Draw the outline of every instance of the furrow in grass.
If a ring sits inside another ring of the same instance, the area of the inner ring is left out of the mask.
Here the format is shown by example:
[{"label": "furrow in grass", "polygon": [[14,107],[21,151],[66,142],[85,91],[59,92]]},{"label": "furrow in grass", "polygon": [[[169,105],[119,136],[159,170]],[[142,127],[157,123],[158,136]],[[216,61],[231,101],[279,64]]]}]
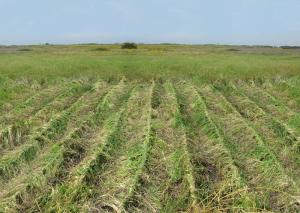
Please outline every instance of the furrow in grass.
[{"label": "furrow in grass", "polygon": [[297,195],[298,191],[292,179],[287,176],[284,169],[273,153],[266,146],[261,138],[228,101],[217,91],[211,88],[211,86],[206,86],[199,89],[199,91],[208,107],[210,116],[217,125],[225,140],[224,141],[242,175],[247,182],[250,191],[256,194],[258,198],[255,202],[258,209],[276,211],[295,211],[299,210],[296,204],[297,200],[294,196]]},{"label": "furrow in grass", "polygon": [[56,86],[51,86],[47,88],[43,89],[36,94],[31,97],[8,113],[4,115],[4,116],[0,118],[1,126],[2,124],[1,128],[3,128],[3,125],[9,125],[15,122],[16,121],[25,119],[39,111],[45,105],[52,101],[59,93],[63,91],[63,90],[66,85],[62,85],[60,86],[54,85]]},{"label": "furrow in grass", "polygon": [[1,131],[0,144],[4,143],[7,139],[5,137],[10,129],[17,129],[18,127],[26,124],[28,119],[37,114],[47,105],[51,103],[57,96],[58,95],[64,91],[70,84],[66,83],[68,84],[62,84],[58,86],[52,86],[43,89],[36,94],[29,98],[25,101],[19,105],[17,106],[12,110],[1,117],[0,118]]},{"label": "furrow in grass", "polygon": [[286,106],[294,112],[294,113],[289,112],[288,115],[290,115],[287,124],[295,128],[297,136],[297,140],[300,141],[299,134],[300,136],[300,91],[300,87],[298,86],[297,88],[290,85],[286,82],[280,82],[282,83],[273,84],[269,84],[265,86],[261,86],[260,88],[263,87],[263,90],[266,91],[277,100],[280,100],[277,102],[284,103],[282,105]]},{"label": "furrow in grass", "polygon": [[153,91],[155,86],[155,82],[153,80],[152,85],[150,91],[150,99],[148,105],[148,109],[147,122],[146,137],[143,142],[144,144],[144,150],[142,154],[142,158],[141,161],[133,178],[133,180],[128,193],[124,198],[121,204],[122,208],[123,209],[127,209],[131,204],[134,194],[140,183],[141,176],[145,168],[145,165],[148,159],[150,150],[151,149],[152,135],[152,127],[151,123],[152,111],[152,103]]},{"label": "furrow in grass", "polygon": [[45,105],[53,100],[56,96],[61,91],[62,87],[50,87],[42,90],[32,97],[31,97],[5,115],[0,117],[1,132],[0,133],[0,149],[7,146],[14,141],[14,143],[19,143],[22,137],[20,136],[28,132],[27,120],[30,116],[34,114]]},{"label": "furrow in grass", "polygon": [[178,101],[177,95],[174,88],[172,84],[168,81],[165,85],[166,90],[170,95],[173,99],[173,103],[169,103],[175,107],[175,113],[174,115],[176,119],[177,124],[175,130],[175,131],[179,132],[182,136],[182,140],[183,158],[183,164],[185,169],[184,172],[184,178],[186,178],[188,183],[190,192],[191,200],[191,205],[189,208],[193,211],[199,211],[197,206],[199,201],[198,200],[196,193],[195,180],[193,173],[193,167],[191,163],[191,157],[188,148],[187,135],[186,137],[185,127],[182,116],[180,111],[180,107]]},{"label": "furrow in grass", "polygon": [[3,81],[3,79],[1,80],[0,93],[0,116],[2,117],[9,113],[12,110],[22,103],[24,102],[36,92],[39,90],[43,90],[48,86],[44,84],[43,85],[35,81],[29,81],[29,80],[25,78],[23,79],[17,80],[13,80],[9,79]]},{"label": "furrow in grass", "polygon": [[199,210],[195,192],[194,178],[191,171],[191,167],[189,155],[186,149],[186,139],[182,124],[180,113],[178,106],[177,99],[173,86],[170,82],[166,82],[164,85],[158,84],[154,91],[154,97],[152,102],[153,113],[152,117],[153,128],[152,145],[149,151],[149,157],[146,163],[144,171],[140,178],[139,185],[126,209],[129,212],[163,212],[194,211]]},{"label": "furrow in grass", "polygon": [[263,84],[259,86],[281,102],[288,106],[289,108],[298,113],[300,113],[300,91],[300,87],[290,83],[289,83],[288,79],[283,81],[277,82],[270,82],[268,81]]},{"label": "furrow in grass", "polygon": [[299,82],[300,84],[299,78],[291,78],[287,80],[286,79],[285,83],[287,87],[288,95],[291,99],[292,99],[297,103],[295,108],[297,112],[300,112],[300,89]]},{"label": "furrow in grass", "polygon": [[121,119],[120,123],[119,130],[111,139],[108,145],[104,147],[100,156],[98,156],[98,164],[96,171],[86,180],[89,182],[87,191],[90,191],[90,196],[86,199],[80,199],[77,203],[77,208],[82,207],[81,211],[88,211],[94,209],[101,211],[112,208],[122,209],[127,197],[135,187],[136,182],[145,160],[147,156],[147,146],[148,148],[150,138],[149,133],[149,114],[151,113],[150,106],[153,85],[149,85],[147,82],[136,87],[128,101],[124,114]]},{"label": "furrow in grass", "polygon": [[39,185],[44,185],[45,179],[49,174],[51,176],[52,171],[58,170],[57,166],[60,162],[62,158],[60,150],[61,148],[59,144],[55,144],[52,149],[47,151],[45,154],[41,155],[41,159],[38,158],[39,161],[33,161],[34,164],[31,166],[27,166],[30,168],[23,169],[25,174],[22,173],[23,171],[20,174],[16,179],[12,179],[8,184],[2,186],[3,188],[0,194],[0,212],[17,212],[18,206],[23,206],[23,202],[28,202],[27,194],[34,194]]},{"label": "furrow in grass", "polygon": [[74,102],[75,102],[78,97],[83,93],[90,89],[90,85],[83,85],[80,83],[69,84],[69,88],[61,92],[61,94],[56,97],[51,101],[40,109],[35,113],[27,118],[23,120],[20,119],[7,127],[0,133],[0,151],[13,148],[17,146],[26,141],[26,137],[32,133],[39,131],[39,128],[43,126],[44,123],[48,123],[51,117],[56,115]]},{"label": "furrow in grass", "polygon": [[23,164],[27,163],[33,160],[38,154],[39,150],[41,150],[46,144],[59,139],[65,134],[69,134],[69,130],[81,124],[77,122],[79,116],[83,117],[87,117],[92,112],[93,106],[97,105],[97,100],[106,92],[109,87],[103,82],[94,85],[93,89],[83,95],[74,103],[71,106],[55,117],[54,117],[44,126],[42,130],[32,135],[28,142],[18,147],[14,150],[7,153],[0,161],[0,175],[3,181],[6,181],[18,173]]},{"label": "furrow in grass", "polygon": [[[43,192],[41,196],[37,196],[38,204],[34,205],[34,209],[42,209],[46,211],[62,211],[68,212],[74,210],[78,211],[82,208],[75,203],[79,200],[86,200],[90,195],[88,178],[93,175],[97,167],[102,161],[101,156],[102,152],[102,148],[105,144],[110,142],[118,130],[119,120],[123,112],[121,108],[121,111],[114,114],[104,121],[101,131],[100,129],[96,135],[94,132],[93,137],[88,138],[84,137],[78,143],[82,146],[80,143],[84,143],[85,140],[92,144],[84,146],[84,155],[78,160],[82,160],[78,164],[72,163],[73,168],[72,168],[64,162],[62,167],[57,171],[55,176],[50,179],[50,188],[45,193]],[[74,159],[74,156],[70,157]],[[52,191],[51,187],[54,187]],[[69,150],[64,150],[65,152]]]},{"label": "furrow in grass", "polygon": [[268,114],[269,114],[274,121],[281,131],[280,135],[286,137],[288,141],[295,143],[299,143],[300,139],[299,135],[300,133],[300,113],[295,112],[287,106],[283,104],[275,97],[270,94],[266,91],[254,85],[250,86],[247,84],[240,82],[237,86],[233,84],[234,88],[235,88],[246,96],[259,107]]},{"label": "furrow in grass", "polygon": [[286,122],[288,121],[289,117],[293,116],[296,113],[285,104],[282,103],[279,99],[268,92],[267,90],[260,87],[255,84],[249,84],[245,82],[238,82],[236,85],[237,88],[242,90],[251,100],[257,103],[260,107],[268,112],[274,116]]},{"label": "furrow in grass", "polygon": [[255,195],[248,190],[248,187],[238,168],[237,168],[231,155],[224,143],[224,140],[215,124],[211,119],[206,106],[202,98],[194,87],[188,83],[181,82],[183,83],[178,84],[177,88],[182,105],[182,113],[188,140],[187,146],[191,157],[191,161],[193,168],[193,172],[195,179],[196,195],[202,207],[206,211],[225,211],[228,209],[236,211],[250,211],[255,209]]},{"label": "furrow in grass", "polygon": [[[76,200],[85,199],[89,196],[88,186],[89,188],[89,180],[103,163],[104,151],[106,147],[110,146],[115,134],[117,133],[120,123],[120,119],[124,111],[124,107],[119,108],[126,102],[131,89],[127,88],[119,87],[102,101],[94,118],[95,119],[95,123],[98,127],[94,131],[93,138],[89,140],[86,146],[87,150],[84,158],[66,174],[64,166],[63,168],[64,172],[65,180],[61,181],[51,193],[45,194],[39,198],[39,207],[47,211],[66,211],[66,212],[77,209],[78,212],[80,210],[76,206]],[[103,119],[100,126],[98,122],[99,116],[98,118],[99,113],[102,114]]]},{"label": "furrow in grass", "polygon": [[[84,117],[82,124],[78,127],[73,127],[75,128],[64,140],[49,147],[50,152],[45,152],[45,154],[40,156],[34,161],[30,170],[33,170],[32,175],[26,174],[20,179],[16,178],[11,184],[11,188],[7,189],[6,199],[3,205],[7,208],[17,209],[22,210],[31,208],[36,203],[32,202],[37,198],[42,202],[45,197],[39,198],[39,193],[40,194],[48,189],[48,192],[51,192],[51,188],[56,186],[52,184],[48,186],[45,184],[55,181],[56,185],[59,181],[62,181],[57,179],[66,179],[67,171],[78,164],[81,165],[80,162],[87,154],[97,148],[97,142],[94,138],[98,130],[97,125],[101,124],[97,120],[99,113],[106,113],[106,117],[108,114],[107,109],[117,107],[112,105],[119,104],[115,98],[110,98],[113,102],[107,101],[108,94],[111,95],[115,95],[118,97],[122,96],[124,88],[124,83],[121,83],[109,92],[105,97],[100,99],[99,103],[92,114],[87,117]],[[103,105],[108,102],[111,105]],[[107,123],[108,127],[111,123]],[[17,185],[22,187],[14,187]]]},{"label": "furrow in grass", "polygon": [[265,144],[274,154],[283,166],[288,175],[290,176],[299,184],[298,178],[300,174],[300,159],[299,150],[294,148],[297,141],[295,136],[291,135],[291,134],[280,121],[266,113],[254,102],[247,97],[242,91],[238,89],[233,85],[229,84],[225,85],[218,84],[218,88],[238,111],[246,120],[249,124],[257,133],[261,138]]}]

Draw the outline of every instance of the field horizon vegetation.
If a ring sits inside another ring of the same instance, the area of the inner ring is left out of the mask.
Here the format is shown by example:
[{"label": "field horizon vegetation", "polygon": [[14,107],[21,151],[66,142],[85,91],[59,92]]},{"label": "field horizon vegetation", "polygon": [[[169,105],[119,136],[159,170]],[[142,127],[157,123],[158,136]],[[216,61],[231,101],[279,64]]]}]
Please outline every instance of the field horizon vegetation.
[{"label": "field horizon vegetation", "polygon": [[124,76],[130,79],[139,79],[166,78],[179,77],[198,78],[204,81],[224,79],[247,79],[255,77],[269,77],[280,76],[287,77],[299,75],[300,61],[300,47],[245,46],[215,45],[187,45],[165,44],[155,44],[151,45],[139,44],[137,49],[121,49],[121,44],[110,45],[90,44],[76,45],[47,45],[11,46],[0,46],[0,72],[2,77],[8,77],[14,79],[22,77],[41,80],[47,79],[48,81],[62,77],[79,77],[83,76],[107,78],[115,78],[119,79]]},{"label": "field horizon vegetation", "polygon": [[122,49],[121,45],[79,44],[67,45],[0,46],[0,212],[197,212],[300,212],[300,47],[286,47],[213,45],[139,44],[137,49]]}]

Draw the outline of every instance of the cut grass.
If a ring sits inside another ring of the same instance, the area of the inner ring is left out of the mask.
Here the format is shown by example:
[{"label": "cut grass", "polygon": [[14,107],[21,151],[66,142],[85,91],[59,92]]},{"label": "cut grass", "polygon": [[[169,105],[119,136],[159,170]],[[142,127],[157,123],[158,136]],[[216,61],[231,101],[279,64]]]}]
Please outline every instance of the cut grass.
[{"label": "cut grass", "polygon": [[26,78],[22,78],[20,79],[14,80],[7,78],[0,77],[0,111],[1,115],[7,114],[8,113],[16,107],[27,100],[28,98],[32,96],[37,92],[48,86],[35,81],[33,81]]},{"label": "cut grass", "polygon": [[253,128],[249,125],[229,102],[220,94],[209,86],[199,89],[207,104],[211,115],[217,124],[225,139],[226,145],[230,151],[238,167],[242,172],[251,190],[259,194],[259,199],[256,200],[258,209],[277,211],[295,211],[297,200],[293,197],[297,195],[297,189],[290,177],[288,177],[280,163],[274,155],[265,145],[263,141]]},{"label": "cut grass", "polygon": [[289,123],[290,116],[296,114],[296,109],[282,105],[278,97],[270,96],[269,91],[255,86],[252,91],[249,83],[238,81],[235,85],[229,82],[224,83],[205,84],[193,81],[175,81],[160,79],[149,81],[134,82],[125,78],[115,85],[113,81],[91,84],[91,80],[86,79],[73,82],[65,81],[58,85],[59,94],[47,103],[38,103],[39,98],[29,102],[28,109],[17,110],[9,115],[11,121],[15,121],[18,113],[34,111],[34,115],[27,115],[30,122],[28,133],[24,133],[24,142],[4,148],[0,160],[1,176],[0,211],[16,212],[87,212],[91,211],[126,212],[251,212],[263,211],[297,212],[299,201],[297,155],[297,128]]},{"label": "cut grass", "polygon": [[153,112],[153,132],[152,145],[149,153],[149,157],[145,165],[145,168],[139,182],[140,183],[126,209],[130,212],[140,212],[168,212],[193,210],[198,211],[197,201],[195,193],[194,179],[190,162],[189,155],[186,149],[186,139],[181,119],[176,96],[173,86],[169,81],[163,85],[159,85],[154,89],[154,98],[152,102]]},{"label": "cut grass", "polygon": [[4,124],[5,125],[13,123],[15,121],[25,119],[32,115],[36,113],[42,108],[49,103],[54,100],[54,99],[59,93],[63,91],[64,87],[61,85],[58,86],[54,86],[44,89],[43,89],[36,94],[26,100],[22,103],[17,106],[12,110],[8,113],[3,116],[0,116],[2,128]]},{"label": "cut grass", "polygon": [[[300,113],[300,106],[299,108],[300,102],[300,97],[299,99],[300,94],[299,92],[300,88],[299,84],[299,80],[297,77],[297,79],[293,81],[293,80],[284,79],[277,82],[273,83],[269,81],[263,82],[260,86],[265,90],[281,101],[283,103],[293,110],[298,113]],[[292,81],[293,83],[289,82]]]},{"label": "cut grass", "polygon": [[71,123],[71,126],[76,124],[70,122],[71,118],[76,119],[76,114],[80,115],[82,112],[84,115],[85,110],[89,110],[89,106],[87,103],[91,105],[91,103],[88,103],[90,98],[94,98],[94,102],[98,99],[98,95],[105,92],[106,85],[102,83],[95,85],[90,92],[86,93],[82,96],[74,103],[67,109],[57,116],[53,118],[44,126],[42,130],[34,134],[30,137],[29,142],[26,143],[14,150],[10,151],[4,155],[4,157],[0,159],[0,176],[4,181],[12,177],[18,173],[22,164],[27,163],[31,161],[38,155],[38,151],[44,147],[48,143],[53,140],[56,140],[63,136],[68,130],[68,124]]},{"label": "cut grass", "polygon": [[251,211],[255,210],[255,203],[252,201],[255,200],[255,195],[249,191],[248,187],[238,168],[237,168],[231,155],[224,144],[224,140],[215,124],[210,117],[206,106],[203,99],[194,87],[188,83],[182,82],[177,87],[180,95],[179,95],[182,105],[182,113],[188,140],[188,149],[191,154],[191,160],[194,170],[195,183],[197,190],[197,197],[203,209],[207,211],[225,211],[228,209],[233,209],[236,211]]},{"label": "cut grass", "polygon": [[[74,164],[68,169],[64,167],[61,168],[62,174],[60,179],[59,176],[53,185],[52,183],[52,187],[56,186],[55,190],[49,191],[39,198],[39,208],[47,209],[47,211],[69,211],[79,209],[73,203],[80,198],[82,199],[90,194],[86,190],[89,178],[91,176],[96,172],[99,162],[100,164],[102,159],[101,157],[104,147],[108,146],[115,134],[119,125],[120,119],[124,110],[122,107],[119,111],[119,106],[123,105],[123,102],[126,102],[131,89],[122,81],[109,92],[101,101],[97,107],[94,114],[91,118],[94,124],[93,133],[88,140],[88,142],[80,141],[78,142],[85,144],[85,153],[80,162],[77,158],[78,164]],[[101,114],[101,120],[99,120],[99,114]]]},{"label": "cut grass", "polygon": [[[116,208],[120,210],[123,209],[128,195],[130,196],[131,190],[133,190],[141,169],[142,169],[147,153],[147,148],[149,140],[149,115],[151,111],[149,108],[152,94],[151,85],[145,84],[135,88],[128,102],[124,115],[120,123],[120,132],[114,137],[109,146],[105,147],[102,158],[103,165],[101,165],[98,171],[91,177],[89,181],[92,188],[92,196],[88,201],[89,205],[82,205],[91,209],[95,208],[103,211],[107,208]],[[99,187],[99,185],[104,186],[106,187]]]},{"label": "cut grass", "polygon": [[[90,105],[95,107],[94,113],[83,116],[78,128],[74,127],[68,136],[60,142],[58,142],[52,146],[48,147],[43,154],[38,157],[32,164],[33,166],[28,168],[29,171],[34,171],[28,176],[26,175],[17,177],[11,181],[9,185],[4,189],[6,189],[1,195],[3,202],[1,205],[2,209],[25,209],[34,204],[32,199],[36,196],[37,193],[42,193],[41,189],[47,184],[48,180],[59,172],[62,168],[67,169],[67,164],[75,164],[82,156],[81,152],[85,152],[86,145],[82,142],[88,138],[82,138],[83,140],[78,140],[78,136],[80,138],[85,135],[89,135],[91,129],[95,128],[95,120],[97,113],[96,109],[102,109],[98,107],[104,102],[98,101],[99,103],[97,107],[93,104]],[[23,171],[23,173],[28,174],[28,171]],[[94,89],[98,91],[97,85]],[[101,96],[96,99],[101,100]],[[95,97],[99,96],[96,92]]]},{"label": "cut grass", "polygon": [[183,119],[180,110],[180,106],[178,102],[178,98],[174,88],[173,84],[168,81],[165,85],[165,88],[168,94],[172,97],[173,101],[170,103],[175,109],[175,113],[174,115],[176,119],[176,126],[175,124],[176,130],[174,131],[180,132],[178,133],[182,135],[181,141],[182,139],[182,145],[183,155],[182,157],[185,170],[184,171],[184,178],[186,178],[187,182],[188,182],[191,200],[191,203],[189,207],[189,211],[195,212],[200,211],[199,202],[198,198],[196,194],[196,190],[198,190],[195,186],[195,179],[193,169],[194,171],[193,166],[191,163],[191,157],[188,149],[188,145],[185,127]]},{"label": "cut grass", "polygon": [[257,104],[249,99],[243,92],[238,89],[233,85],[221,86],[219,84],[219,88],[227,98],[239,112],[257,132],[259,136],[270,150],[271,150],[283,166],[286,172],[299,184],[298,178],[300,174],[299,172],[300,158],[298,154],[298,150],[294,148],[297,143],[296,137],[287,129],[286,125],[280,121],[278,121],[275,117],[265,113]]},{"label": "cut grass", "polygon": [[299,134],[300,130],[300,114],[291,109],[286,105],[266,91],[255,85],[250,86],[244,83],[237,84],[241,89],[244,94],[245,94],[254,102],[261,108],[284,124],[287,131],[291,133],[292,135],[296,135]]},{"label": "cut grass", "polygon": [[51,101],[42,106],[37,112],[30,115],[26,118],[19,118],[18,116],[19,121],[13,121],[14,124],[8,126],[4,128],[0,134],[0,145],[1,149],[11,149],[17,146],[26,141],[26,138],[30,133],[38,131],[45,123],[48,123],[52,116],[56,116],[59,112],[63,110],[68,106],[72,104],[80,95],[90,89],[90,86],[75,82],[73,85],[71,84],[67,86],[71,87],[63,91],[56,97]]}]

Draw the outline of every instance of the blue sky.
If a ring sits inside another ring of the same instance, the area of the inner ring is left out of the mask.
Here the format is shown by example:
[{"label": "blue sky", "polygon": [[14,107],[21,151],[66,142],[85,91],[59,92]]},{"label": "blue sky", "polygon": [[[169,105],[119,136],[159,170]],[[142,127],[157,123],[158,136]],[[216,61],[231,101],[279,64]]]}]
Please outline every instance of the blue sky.
[{"label": "blue sky", "polygon": [[152,43],[168,42],[173,43],[192,43],[203,44],[207,43],[226,44],[258,44],[281,45],[300,45],[300,0],[169,0],[0,0],[0,44],[35,44],[48,42],[53,43],[83,43],[87,42],[108,43],[130,41]]}]

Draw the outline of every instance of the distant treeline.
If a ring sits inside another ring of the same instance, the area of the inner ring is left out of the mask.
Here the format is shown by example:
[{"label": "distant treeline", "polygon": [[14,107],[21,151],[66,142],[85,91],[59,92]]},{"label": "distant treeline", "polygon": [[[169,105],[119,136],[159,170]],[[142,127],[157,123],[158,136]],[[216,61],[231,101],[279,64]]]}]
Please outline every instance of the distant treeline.
[{"label": "distant treeline", "polygon": [[285,49],[300,49],[300,46],[280,46],[280,48]]},{"label": "distant treeline", "polygon": [[[252,48],[274,48],[289,49],[300,49],[300,46],[281,46],[277,47],[279,46],[262,45],[236,45],[238,46],[234,46],[232,47],[237,47]],[[230,46],[232,45],[227,45]],[[226,44],[225,46],[227,46]]]}]

